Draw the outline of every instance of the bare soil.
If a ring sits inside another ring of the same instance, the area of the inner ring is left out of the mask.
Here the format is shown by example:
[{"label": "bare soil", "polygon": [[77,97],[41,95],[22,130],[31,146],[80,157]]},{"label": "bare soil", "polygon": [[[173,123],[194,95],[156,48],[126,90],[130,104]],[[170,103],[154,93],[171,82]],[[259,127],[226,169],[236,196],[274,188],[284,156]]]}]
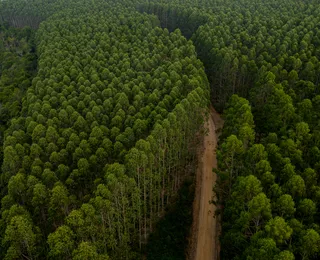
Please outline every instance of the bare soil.
[{"label": "bare soil", "polygon": [[188,259],[191,260],[217,260],[219,253],[219,240],[218,238],[220,230],[219,220],[215,216],[216,206],[210,202],[213,197],[213,187],[216,181],[216,174],[213,174],[212,168],[217,168],[216,152],[218,137],[218,131],[223,125],[223,121],[218,113],[214,109],[213,107],[210,107],[210,115],[206,124],[208,132],[203,141],[203,148],[201,152],[199,152],[199,164],[197,172],[196,183],[195,199],[193,207],[193,219],[192,234]]}]

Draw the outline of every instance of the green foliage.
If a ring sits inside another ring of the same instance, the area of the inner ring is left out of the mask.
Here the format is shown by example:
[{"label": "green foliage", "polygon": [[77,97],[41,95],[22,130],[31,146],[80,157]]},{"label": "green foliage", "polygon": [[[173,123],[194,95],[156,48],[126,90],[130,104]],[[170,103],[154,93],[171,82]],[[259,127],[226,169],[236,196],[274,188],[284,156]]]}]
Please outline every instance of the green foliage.
[{"label": "green foliage", "polygon": [[[218,152],[218,169],[217,202],[223,205],[223,225],[221,259],[319,259],[319,214],[320,190],[318,174],[320,169],[320,112],[319,83],[320,67],[319,56],[320,36],[318,27],[320,10],[317,1],[270,0],[262,1],[241,0],[161,1],[103,1],[67,0],[41,1],[5,0],[0,2],[0,141],[3,145],[0,152],[1,170],[1,242],[0,258],[12,259],[23,258],[42,259],[46,257],[69,259],[137,259],[157,221],[185,179],[187,170],[193,167],[206,109],[209,99],[209,81],[211,86],[211,100],[217,109],[224,112],[225,127],[222,131]],[[182,257],[182,251],[169,249],[168,256]],[[35,49],[38,57],[36,74]],[[66,238],[63,244],[58,241]],[[24,25],[38,30],[34,31]]]},{"label": "green foliage", "polygon": [[14,28],[0,22],[0,37],[1,41],[0,46],[0,145],[0,164],[2,164],[3,158],[3,149],[2,145],[4,141],[4,133],[8,126],[11,118],[19,116],[21,111],[23,97],[27,89],[31,84],[30,78],[33,76],[36,65],[36,56],[34,52],[34,32],[28,26],[22,29]]}]

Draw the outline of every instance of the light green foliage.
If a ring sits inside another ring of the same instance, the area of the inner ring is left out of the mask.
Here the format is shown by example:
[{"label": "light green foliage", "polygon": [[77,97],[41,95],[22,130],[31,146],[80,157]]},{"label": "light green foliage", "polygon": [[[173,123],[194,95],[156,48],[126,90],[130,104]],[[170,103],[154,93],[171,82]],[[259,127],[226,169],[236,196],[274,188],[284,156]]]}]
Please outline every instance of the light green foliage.
[{"label": "light green foliage", "polygon": [[320,236],[316,231],[312,229],[307,229],[309,230],[306,230],[300,240],[301,246],[300,253],[302,257],[302,259],[307,259],[310,257],[312,257],[319,252],[320,248],[319,246],[320,242]]},{"label": "light green foliage", "polygon": [[55,232],[50,234],[48,237],[48,242],[50,249],[50,253],[49,251],[50,256],[55,258],[66,259],[71,256],[72,251],[74,247],[74,234],[71,229],[67,226],[60,226]]},{"label": "light green foliage", "polygon": [[305,199],[301,200],[298,205],[297,210],[299,215],[301,215],[303,220],[312,220],[314,215],[316,214],[317,210],[316,203],[311,200],[312,199]]},{"label": "light green foliage", "polygon": [[242,202],[248,202],[260,193],[262,192],[261,181],[260,183],[259,179],[252,175],[250,175],[246,177],[239,177],[238,179],[238,183],[235,185],[233,194],[234,198]]},{"label": "light green foliage", "polygon": [[78,248],[73,251],[73,260],[107,260],[110,258],[106,255],[98,255],[97,251],[96,253],[96,248],[89,243],[87,242],[83,242],[79,244]]},{"label": "light green foliage", "polygon": [[261,260],[265,260],[263,259],[269,260],[274,259],[274,257],[279,250],[276,246],[276,245],[275,241],[270,238],[261,238],[259,239],[253,243],[252,247],[249,248],[247,254],[247,259],[250,260],[258,259]]},{"label": "light green foliage", "polygon": [[281,244],[285,243],[289,239],[291,235],[293,230],[292,229],[285,221],[282,217],[276,216],[278,217],[272,218],[274,219],[269,220],[265,227],[265,229],[268,235],[269,236],[274,240],[275,240],[277,244]]},{"label": "light green foliage", "polygon": [[293,253],[287,250],[281,252],[276,256],[275,256],[274,260],[294,260],[295,258]]},{"label": "light green foliage", "polygon": [[31,258],[35,252],[36,236],[33,230],[32,224],[27,216],[21,215],[17,215],[12,218],[5,231],[3,242],[10,245],[8,249],[6,254],[5,259],[14,259],[19,256],[24,255]]},{"label": "light green foliage", "polygon": [[300,175],[295,175],[291,177],[285,185],[285,190],[286,188],[287,193],[289,193],[294,197],[300,197],[305,195],[305,191],[306,191],[305,187],[305,183],[303,179]]},{"label": "light green foliage", "polygon": [[296,210],[295,207],[295,203],[292,198],[291,195],[287,194],[284,194],[279,197],[276,202],[275,205],[276,210],[279,215],[286,218],[292,217]]},{"label": "light green foliage", "polygon": [[264,193],[260,193],[251,200],[248,204],[248,210],[250,218],[254,223],[257,228],[260,224],[260,220],[267,220],[272,217],[271,212],[271,206],[270,201],[266,196]]}]

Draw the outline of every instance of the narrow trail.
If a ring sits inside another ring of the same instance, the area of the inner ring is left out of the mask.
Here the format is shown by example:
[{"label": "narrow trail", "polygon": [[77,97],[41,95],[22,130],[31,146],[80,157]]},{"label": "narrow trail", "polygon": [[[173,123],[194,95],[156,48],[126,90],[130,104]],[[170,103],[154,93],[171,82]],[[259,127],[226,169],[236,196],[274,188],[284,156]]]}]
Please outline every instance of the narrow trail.
[{"label": "narrow trail", "polygon": [[219,114],[215,111],[213,107],[210,107],[210,115],[206,124],[209,133],[204,137],[203,150],[199,154],[199,164],[197,174],[196,196],[193,208],[194,212],[193,235],[193,252],[189,260],[216,260],[219,250],[218,236],[219,232],[219,227],[217,224],[217,218],[214,217],[216,206],[209,202],[212,200],[213,193],[212,189],[216,181],[216,175],[212,173],[212,168],[216,168],[217,166],[216,150],[218,138],[216,130],[222,128],[223,122]]}]

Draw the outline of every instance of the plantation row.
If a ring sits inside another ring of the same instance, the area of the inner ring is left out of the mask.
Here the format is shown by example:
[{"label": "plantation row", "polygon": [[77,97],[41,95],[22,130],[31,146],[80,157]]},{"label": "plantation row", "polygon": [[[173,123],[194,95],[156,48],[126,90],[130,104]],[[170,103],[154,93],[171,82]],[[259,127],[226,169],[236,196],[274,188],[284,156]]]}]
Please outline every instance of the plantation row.
[{"label": "plantation row", "polygon": [[160,218],[165,207],[181,185],[185,177],[192,172],[198,139],[209,97],[208,84],[202,63],[196,58],[194,47],[177,31],[170,33],[155,26],[159,23],[156,17],[136,12],[125,8],[96,2],[97,7],[92,9],[89,3],[76,9],[68,9],[55,14],[41,24],[36,34],[36,41],[38,60],[38,71],[23,101],[21,117],[12,119],[5,138],[1,182],[2,199],[1,204],[1,237],[2,243],[1,258],[10,259],[25,257],[36,259],[47,257],[51,259],[90,259],[85,255],[90,253],[91,259],[138,259],[140,250],[147,241],[147,236],[153,229],[154,222]]},{"label": "plantation row", "polygon": [[[216,172],[219,176],[215,200],[220,205],[222,217],[221,259],[318,259],[320,248],[319,207],[320,193],[319,179],[320,163],[320,96],[319,92],[320,58],[319,4],[314,0],[301,1],[285,0],[253,1],[249,0],[153,1],[123,1],[119,3],[93,1],[52,1],[42,4],[36,0],[26,5],[24,1],[0,2],[0,18],[18,27],[28,24],[35,29],[43,19],[36,36],[38,56],[38,72],[23,102],[21,118],[13,119],[6,133],[4,159],[1,178],[3,253],[8,257],[21,254],[39,258],[48,253],[51,258],[79,258],[83,252],[92,252],[94,259],[108,255],[113,259],[140,258],[135,253],[144,245],[155,221],[161,216],[165,206],[176,192],[186,174],[185,167],[193,162],[199,132],[208,100],[208,83],[201,64],[196,57],[195,51],[203,63],[211,88],[211,99],[216,108],[224,112],[225,124],[221,137],[218,154],[219,168]],[[13,231],[19,227],[26,229],[18,235]],[[194,47],[180,33],[193,41]],[[19,240],[22,234],[30,234],[23,239]],[[169,29],[156,28],[160,25]]]},{"label": "plantation row", "polygon": [[22,29],[9,28],[7,25],[0,25],[0,105],[0,164],[2,164],[3,156],[3,150],[2,146],[3,142],[4,132],[10,119],[19,115],[21,108],[22,99],[26,90],[31,84],[30,78],[34,75],[36,63],[35,60],[35,55],[32,49],[32,45],[34,34],[32,30],[26,28]]}]

